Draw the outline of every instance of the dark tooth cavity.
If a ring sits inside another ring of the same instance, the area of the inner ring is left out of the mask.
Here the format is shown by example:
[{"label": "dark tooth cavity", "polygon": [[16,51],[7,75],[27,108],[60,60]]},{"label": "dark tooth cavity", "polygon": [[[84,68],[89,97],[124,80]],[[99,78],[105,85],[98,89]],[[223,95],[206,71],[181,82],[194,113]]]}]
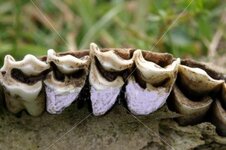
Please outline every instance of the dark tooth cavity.
[{"label": "dark tooth cavity", "polygon": [[11,70],[11,75],[13,79],[14,77],[14,79],[23,83],[25,83],[31,85],[37,83],[37,82],[45,79],[47,74],[51,71],[48,69],[42,72],[38,75],[33,75],[29,76],[24,74],[21,70],[15,68]]}]

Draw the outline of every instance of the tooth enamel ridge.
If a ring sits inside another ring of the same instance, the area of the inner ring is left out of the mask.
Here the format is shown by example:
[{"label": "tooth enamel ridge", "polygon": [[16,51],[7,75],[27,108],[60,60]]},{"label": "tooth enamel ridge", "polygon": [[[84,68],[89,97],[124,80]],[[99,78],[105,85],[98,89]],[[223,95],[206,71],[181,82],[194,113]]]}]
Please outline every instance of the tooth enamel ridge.
[{"label": "tooth enamel ridge", "polygon": [[[32,116],[40,116],[44,110],[51,114],[60,114],[66,108],[79,99],[85,99],[91,103],[92,111],[93,115],[98,116],[106,114],[117,102],[119,95],[123,98],[130,112],[136,115],[147,115],[156,111],[166,104],[170,110],[181,115],[175,119],[181,126],[194,125],[203,122],[210,122],[216,126],[217,133],[222,136],[226,136],[226,75],[218,72],[213,68],[206,64],[187,59],[174,58],[172,55],[165,53],[159,53],[129,48],[108,48],[100,49],[95,43],[90,43],[90,50],[76,51],[72,51],[61,53],[57,53],[52,49],[48,50],[47,55],[41,58],[28,54],[20,61],[16,61],[11,55],[6,55],[4,59],[4,64],[0,70],[0,81],[5,97],[5,104],[9,111],[16,113],[25,110]],[[84,98],[80,95],[86,95]]]}]

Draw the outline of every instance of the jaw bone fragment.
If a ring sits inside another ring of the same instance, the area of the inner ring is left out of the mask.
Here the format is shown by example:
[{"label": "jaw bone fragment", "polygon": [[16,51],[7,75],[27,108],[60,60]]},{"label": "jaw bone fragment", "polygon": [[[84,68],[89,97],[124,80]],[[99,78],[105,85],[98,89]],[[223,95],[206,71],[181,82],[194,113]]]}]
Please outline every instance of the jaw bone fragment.
[{"label": "jaw bone fragment", "polygon": [[68,53],[56,54],[54,50],[50,49],[51,50],[48,50],[47,62],[52,66],[52,70],[47,76],[46,80],[44,81],[45,85],[47,101],[46,105],[47,109],[48,112],[52,114],[58,114],[62,112],[66,107],[70,106],[72,102],[76,100],[78,96],[85,84],[86,78],[88,74],[89,65],[90,63],[90,59],[88,51],[80,51]]},{"label": "jaw bone fragment", "polygon": [[178,121],[180,125],[187,125],[196,124],[202,121],[205,116],[207,113],[213,101],[211,97],[209,96],[202,97],[193,99],[186,97],[179,88],[175,85],[172,91],[169,101],[173,107],[174,110],[182,115],[182,116],[177,118],[177,122]]},{"label": "jaw bone fragment", "polygon": [[[90,46],[90,52],[91,58],[92,60],[90,69],[89,80],[91,87],[91,92],[90,90],[91,98],[92,110],[94,115],[97,116],[105,114],[115,103],[118,95],[119,95],[121,89],[124,84],[123,75],[124,72],[125,74],[125,70],[131,68],[133,65],[133,56],[131,59],[130,56],[131,51],[126,49],[122,52],[115,50],[100,50],[96,44],[92,43]],[[120,54],[124,55],[125,58],[121,58]]]},{"label": "jaw bone fragment", "polygon": [[45,78],[45,77],[49,70],[49,65],[32,55],[26,55],[23,60],[19,61],[15,61],[13,57],[9,55],[6,55],[4,60],[4,64],[0,71],[1,71],[2,77],[2,81],[1,81],[4,89],[5,97],[7,107],[11,112],[16,113],[20,112],[24,109],[26,109],[28,113],[34,116],[38,116],[39,115],[44,111],[45,107],[45,93],[42,87],[42,79]]},{"label": "jaw bone fragment", "polygon": [[[134,59],[136,67],[136,71],[135,71],[133,76],[129,80],[126,86],[126,99],[128,107],[131,112],[136,115],[147,115],[155,111],[161,107],[166,101],[170,93],[176,79],[178,70],[178,67],[180,63],[180,59],[173,60],[172,56],[167,54],[160,54],[149,52],[145,52],[137,49],[134,53]],[[163,67],[159,66],[162,65]]]}]

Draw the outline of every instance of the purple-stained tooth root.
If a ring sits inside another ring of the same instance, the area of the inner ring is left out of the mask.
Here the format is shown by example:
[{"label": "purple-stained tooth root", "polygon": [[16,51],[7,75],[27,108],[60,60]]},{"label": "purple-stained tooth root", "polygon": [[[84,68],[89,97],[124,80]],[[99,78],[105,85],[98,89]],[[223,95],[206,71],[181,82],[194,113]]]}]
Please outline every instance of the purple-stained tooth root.
[{"label": "purple-stained tooth root", "polygon": [[93,114],[96,116],[104,115],[115,103],[118,95],[119,95],[121,89],[119,88],[110,88],[103,90],[96,90],[95,88],[91,87],[91,97],[92,101],[91,102],[93,107],[92,108]]},{"label": "purple-stained tooth root", "polygon": [[144,89],[137,83],[136,83],[134,79],[129,79],[128,83],[126,87],[126,92],[125,96],[129,110],[135,115],[147,115],[155,111],[165,104],[166,100],[169,95],[169,92],[165,91],[167,90],[163,88],[154,89],[152,90]]}]

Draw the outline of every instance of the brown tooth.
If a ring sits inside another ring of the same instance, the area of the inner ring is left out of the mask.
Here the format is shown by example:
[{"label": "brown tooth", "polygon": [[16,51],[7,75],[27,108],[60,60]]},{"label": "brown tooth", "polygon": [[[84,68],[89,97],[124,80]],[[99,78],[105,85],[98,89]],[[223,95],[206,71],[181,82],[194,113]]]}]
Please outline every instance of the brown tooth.
[{"label": "brown tooth", "polygon": [[128,49],[124,51],[122,51],[114,49],[99,49],[97,45],[93,43],[90,46],[90,50],[91,60],[92,58],[90,69],[89,80],[91,87],[90,94],[91,98],[90,98],[92,106],[92,110],[94,115],[97,116],[105,114],[115,103],[118,96],[122,87],[124,84],[123,76],[127,69],[131,68],[133,64],[133,59],[130,54],[131,50]]},{"label": "brown tooth", "polygon": [[222,86],[222,104],[225,108],[226,106],[226,84],[225,82]]},{"label": "brown tooth", "polygon": [[54,50],[49,50],[48,52],[47,61],[52,67],[53,71],[48,74],[46,80],[44,81],[45,85],[47,101],[47,106],[46,107],[48,112],[52,114],[59,114],[66,108],[71,105],[71,103],[77,99],[81,91],[85,84],[86,79],[88,74],[88,70],[90,62],[90,58],[87,52],[88,51],[82,51],[66,53],[56,54]]},{"label": "brown tooth", "polygon": [[226,136],[226,111],[223,107],[219,99],[217,99],[214,103],[212,109],[212,122],[216,127],[216,129],[219,135],[224,136]]},{"label": "brown tooth", "polygon": [[195,98],[190,98],[186,97],[179,88],[175,85],[173,89],[168,103],[170,103],[171,106],[173,110],[174,110],[183,116],[177,118],[178,123],[181,125],[191,125],[196,124],[202,121],[206,115],[213,101],[212,98],[208,96],[194,99]]},{"label": "brown tooth", "polygon": [[199,63],[192,60],[183,60],[180,66],[179,65],[178,80],[179,84],[185,89],[191,93],[188,93],[188,94],[200,96],[203,96],[213,92],[215,93],[219,91],[224,81],[221,73],[216,72],[208,67],[208,66],[202,63]]},{"label": "brown tooth", "polygon": [[27,110],[30,115],[36,116],[40,115],[44,110],[45,106],[45,94],[43,89],[42,80],[45,76],[49,69],[49,65],[42,61],[31,55],[26,55],[23,60],[19,61],[15,61],[13,57],[9,55],[8,54],[5,58],[4,64],[2,68],[1,67],[2,79],[2,84],[4,88],[5,98],[6,103],[7,107],[11,112],[16,113],[25,109]]},{"label": "brown tooth", "polygon": [[136,69],[131,77],[130,77],[126,86],[126,99],[128,107],[131,112],[136,115],[147,115],[157,110],[164,105],[170,93],[176,79],[177,75],[178,67],[180,63],[180,59],[173,59],[171,55],[167,54],[161,54],[136,50],[134,53],[134,58]]}]

